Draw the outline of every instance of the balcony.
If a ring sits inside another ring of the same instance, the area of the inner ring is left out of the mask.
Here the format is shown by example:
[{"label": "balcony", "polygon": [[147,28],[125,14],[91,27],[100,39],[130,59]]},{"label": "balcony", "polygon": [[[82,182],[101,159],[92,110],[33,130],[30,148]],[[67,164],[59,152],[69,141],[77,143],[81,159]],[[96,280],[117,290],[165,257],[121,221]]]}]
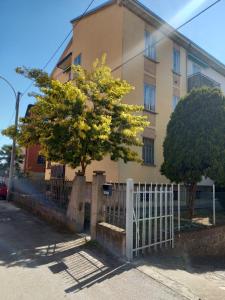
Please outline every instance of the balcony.
[{"label": "balcony", "polygon": [[205,86],[214,88],[215,87],[220,88],[220,84],[211,78],[199,72],[200,73],[196,73],[188,77],[188,92],[189,92],[194,88],[199,88]]}]

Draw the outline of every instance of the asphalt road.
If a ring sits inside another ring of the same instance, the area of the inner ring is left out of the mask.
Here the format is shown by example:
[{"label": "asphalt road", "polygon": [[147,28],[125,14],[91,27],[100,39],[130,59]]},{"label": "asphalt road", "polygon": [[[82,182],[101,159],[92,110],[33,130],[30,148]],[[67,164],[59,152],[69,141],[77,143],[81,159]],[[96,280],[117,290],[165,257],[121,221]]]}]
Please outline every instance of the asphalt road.
[{"label": "asphalt road", "polygon": [[4,201],[0,201],[0,299],[7,300],[25,300],[80,299],[91,300],[130,299],[173,300],[184,299],[171,289],[165,286],[126,263],[122,263],[105,254],[98,246],[93,243],[86,243],[85,238],[57,231],[42,221],[28,213]]}]

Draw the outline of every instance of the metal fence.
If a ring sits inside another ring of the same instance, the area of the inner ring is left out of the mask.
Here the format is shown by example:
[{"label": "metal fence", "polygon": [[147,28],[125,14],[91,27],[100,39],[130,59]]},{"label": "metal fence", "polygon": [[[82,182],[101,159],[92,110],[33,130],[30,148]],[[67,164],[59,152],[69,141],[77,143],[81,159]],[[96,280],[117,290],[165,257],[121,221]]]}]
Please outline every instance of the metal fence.
[{"label": "metal fence", "polygon": [[[198,186],[196,197],[194,218],[190,221],[188,210],[188,189],[183,185],[161,184],[137,184],[133,183],[133,187],[132,196],[129,192],[129,188],[127,184],[119,183],[114,183],[112,186],[112,195],[105,196],[105,200],[102,209],[104,213],[104,220],[108,223],[126,229],[127,235],[131,234],[132,245],[129,246],[132,248],[132,254],[137,255],[143,253],[152,249],[156,250],[163,247],[174,247],[174,236],[176,232],[183,231],[192,230],[197,227],[203,227],[218,224],[225,221],[225,193],[220,192],[216,193],[214,185],[210,186]],[[132,229],[129,230],[129,224]]]},{"label": "metal fence", "polygon": [[127,184],[126,207],[127,205],[126,224],[126,239],[127,255],[128,259],[132,259],[133,255],[137,256],[142,253],[148,252],[152,249],[156,250],[163,247],[174,247],[174,198],[173,185],[149,184],[142,184],[134,185],[133,180],[128,180]]},{"label": "metal fence", "polygon": [[72,187],[72,181],[67,180],[63,179],[53,179],[46,182],[46,195],[45,193],[46,198],[50,201],[52,201],[60,208],[67,210],[69,199],[71,193]]},{"label": "metal fence", "polygon": [[33,200],[43,203],[47,206],[51,206],[57,208],[61,210],[66,211],[68,204],[72,188],[72,181],[62,179],[40,180],[36,180],[28,178],[19,178],[14,180],[13,185],[13,192],[23,195],[28,195],[32,196]]},{"label": "metal fence", "polygon": [[105,222],[125,229],[126,213],[126,184],[122,183],[113,183],[112,186],[112,195],[107,195],[105,196],[105,200],[103,208],[103,213]]}]

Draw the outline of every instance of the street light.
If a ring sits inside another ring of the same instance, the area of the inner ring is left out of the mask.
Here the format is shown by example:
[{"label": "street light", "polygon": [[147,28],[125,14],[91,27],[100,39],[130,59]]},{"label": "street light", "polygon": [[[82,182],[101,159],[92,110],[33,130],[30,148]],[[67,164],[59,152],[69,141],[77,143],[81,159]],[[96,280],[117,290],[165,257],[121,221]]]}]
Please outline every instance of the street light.
[{"label": "street light", "polygon": [[[14,169],[16,150],[16,136],[13,137],[13,142],[12,147],[10,165],[9,176],[8,187],[7,200],[9,200],[10,194],[12,187],[14,173]],[[15,97],[16,103],[15,110],[16,108],[15,123],[15,128],[17,134],[18,124],[19,105],[20,101],[21,93],[16,91],[13,86],[7,79],[0,75],[0,79],[1,79],[6,82],[13,92]]]}]

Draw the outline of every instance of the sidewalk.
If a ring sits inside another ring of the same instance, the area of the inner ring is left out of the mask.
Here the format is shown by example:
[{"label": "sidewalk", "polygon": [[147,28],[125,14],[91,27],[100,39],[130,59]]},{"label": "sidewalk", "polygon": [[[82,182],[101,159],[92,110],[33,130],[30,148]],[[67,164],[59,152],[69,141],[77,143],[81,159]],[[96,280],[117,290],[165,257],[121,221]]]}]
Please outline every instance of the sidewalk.
[{"label": "sidewalk", "polygon": [[191,258],[187,255],[180,256],[175,254],[174,256],[163,254],[157,254],[134,262],[137,269],[158,282],[168,287],[175,292],[183,296],[187,299],[196,300],[200,299],[215,300],[225,300],[225,260],[220,259],[203,257],[195,259]]},{"label": "sidewalk", "polygon": [[114,257],[105,253],[95,242],[87,243],[85,238],[77,235],[57,231],[41,220],[25,211],[14,206],[10,203],[4,201],[0,201],[0,275],[1,299],[8,300],[56,300],[63,300],[67,299],[86,300],[134,300],[138,299],[143,300],[186,300],[181,295],[136,269],[133,265],[118,260]]}]

